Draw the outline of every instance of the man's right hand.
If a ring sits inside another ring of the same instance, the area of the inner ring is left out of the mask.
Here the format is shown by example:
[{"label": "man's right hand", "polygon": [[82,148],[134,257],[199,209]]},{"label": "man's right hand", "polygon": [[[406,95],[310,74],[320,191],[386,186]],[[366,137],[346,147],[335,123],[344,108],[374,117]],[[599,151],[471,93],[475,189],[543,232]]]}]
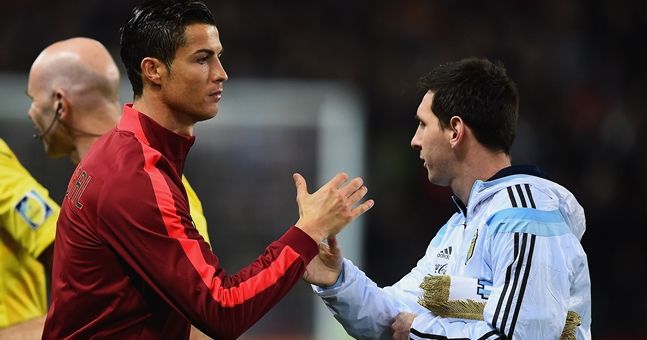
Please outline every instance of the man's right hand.
[{"label": "man's right hand", "polygon": [[310,284],[312,284],[323,287],[328,287],[333,285],[339,277],[342,267],[342,257],[341,250],[338,245],[336,238],[333,236],[327,239],[328,244],[322,243],[319,244],[319,252],[317,256],[315,256],[307,266],[303,276],[303,280]]},{"label": "man's right hand", "polygon": [[368,200],[354,207],[367,193],[367,189],[363,184],[363,180],[359,177],[347,182],[348,175],[340,172],[313,194],[308,194],[306,179],[296,172],[293,176],[295,182],[297,193],[296,199],[299,207],[299,219],[295,225],[311,237],[318,244],[328,237],[334,236],[353,220],[371,208],[374,204],[373,200]]}]

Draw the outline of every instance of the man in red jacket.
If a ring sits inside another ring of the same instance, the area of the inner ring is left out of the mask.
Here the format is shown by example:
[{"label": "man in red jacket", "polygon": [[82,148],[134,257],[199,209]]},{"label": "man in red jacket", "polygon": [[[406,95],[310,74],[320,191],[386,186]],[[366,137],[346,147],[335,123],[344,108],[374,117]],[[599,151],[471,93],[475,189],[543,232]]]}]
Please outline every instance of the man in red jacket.
[{"label": "man in red jacket", "polygon": [[347,182],[347,174],[339,174],[312,195],[308,194],[305,179],[295,174],[300,219],[252,263],[235,275],[227,275],[220,266],[218,258],[196,230],[191,219],[186,192],[181,180],[185,158],[194,141],[193,130],[194,123],[215,117],[227,76],[220,62],[222,47],[212,14],[203,3],[191,0],[173,1],[146,1],[134,10],[132,16],[121,30],[122,58],[134,91],[134,103],[125,106],[121,120],[116,128],[96,141],[73,175],[62,206],[55,243],[52,303],[47,318],[43,337],[47,339],[75,338],[176,339],[188,338],[191,323],[213,338],[230,339],[238,337],[279,301],[302,276],[308,264],[317,253],[320,241],[336,234],[352,220],[372,207],[373,200],[358,203],[367,192],[360,177]]}]

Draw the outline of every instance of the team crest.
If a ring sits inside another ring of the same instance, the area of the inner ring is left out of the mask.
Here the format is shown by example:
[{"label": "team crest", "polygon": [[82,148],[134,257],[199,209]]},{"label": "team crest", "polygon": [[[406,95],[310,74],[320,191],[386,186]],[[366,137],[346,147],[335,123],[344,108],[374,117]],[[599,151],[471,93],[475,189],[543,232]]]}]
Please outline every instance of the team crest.
[{"label": "team crest", "polygon": [[476,229],[476,232],[474,236],[471,241],[468,251],[466,259],[465,265],[467,265],[467,263],[471,258],[473,255],[474,250],[478,236],[478,229]]},{"label": "team crest", "polygon": [[17,204],[15,208],[18,213],[32,229],[36,229],[45,222],[48,217],[52,214],[52,209],[46,201],[34,190],[30,190]]}]

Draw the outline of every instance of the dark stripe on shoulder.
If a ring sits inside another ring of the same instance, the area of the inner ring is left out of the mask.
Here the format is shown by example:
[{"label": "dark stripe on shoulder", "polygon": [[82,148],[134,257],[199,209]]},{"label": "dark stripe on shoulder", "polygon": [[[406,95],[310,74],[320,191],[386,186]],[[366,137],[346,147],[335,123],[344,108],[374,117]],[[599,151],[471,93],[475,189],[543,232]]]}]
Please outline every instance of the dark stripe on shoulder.
[{"label": "dark stripe on shoulder", "polygon": [[518,184],[516,185],[515,186],[520,199],[522,207],[527,207],[527,204],[524,195],[522,191],[521,185]]},{"label": "dark stripe on shoulder", "polygon": [[[536,236],[537,235],[531,235],[530,248],[528,253],[528,257],[523,279],[522,280],[522,284],[520,289],[519,296],[514,314],[511,323],[511,327],[508,336],[512,338],[514,331],[518,315],[519,315],[520,309],[524,295],[529,275],[533,254]],[[527,233],[523,235],[528,235]]]},{"label": "dark stripe on shoulder", "polygon": [[529,184],[525,184],[525,188],[532,208],[536,208],[536,206],[531,192]]},{"label": "dark stripe on shoulder", "polygon": [[516,201],[511,187],[508,187],[507,189],[510,200],[513,207],[517,207],[517,203]]}]

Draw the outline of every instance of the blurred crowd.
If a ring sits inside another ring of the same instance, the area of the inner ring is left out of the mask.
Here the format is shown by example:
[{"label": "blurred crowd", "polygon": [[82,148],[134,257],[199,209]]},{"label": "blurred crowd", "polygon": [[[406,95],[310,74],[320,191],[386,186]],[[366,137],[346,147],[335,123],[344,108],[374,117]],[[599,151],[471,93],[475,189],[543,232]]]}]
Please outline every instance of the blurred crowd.
[{"label": "blurred crowd", "polygon": [[[647,46],[643,40],[647,32],[647,2],[637,0],[509,1],[435,1],[412,0],[390,1],[206,1],[216,16],[224,48],[223,63],[231,78],[277,78],[322,79],[347,82],[357,88],[366,105],[367,135],[365,160],[370,194],[377,206],[366,217],[365,269],[380,284],[391,284],[407,272],[424,253],[427,244],[453,209],[447,189],[429,185],[417,152],[408,145],[417,125],[413,118],[422,94],[416,88],[417,79],[434,65],[472,55],[502,61],[517,84],[521,95],[519,131],[512,153],[514,163],[533,163],[541,166],[556,180],[576,194],[587,213],[588,230],[583,239],[591,270],[593,302],[593,334],[598,338],[632,338],[647,334],[647,319],[642,309],[647,303],[642,284],[646,279],[645,233],[647,182],[642,178],[647,171],[647,145],[644,133],[647,92]],[[3,3],[0,18],[0,72],[27,72],[38,52],[55,40],[81,35],[101,40],[119,62],[118,31],[133,5],[132,1],[25,1]]]}]

